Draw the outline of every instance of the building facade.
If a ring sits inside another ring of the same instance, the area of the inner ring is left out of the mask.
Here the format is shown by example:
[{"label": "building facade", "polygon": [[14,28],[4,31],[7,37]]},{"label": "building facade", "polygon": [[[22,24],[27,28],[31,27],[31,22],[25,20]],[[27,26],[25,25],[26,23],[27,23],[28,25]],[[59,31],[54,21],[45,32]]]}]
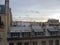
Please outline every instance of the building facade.
[{"label": "building facade", "polygon": [[8,45],[7,40],[7,36],[8,28],[10,25],[12,20],[11,19],[12,15],[11,14],[11,9],[9,7],[9,0],[5,0],[5,5],[0,5],[0,45]]},{"label": "building facade", "polygon": [[9,43],[9,45],[60,45],[60,24],[59,20],[54,19],[50,19],[46,22],[12,22],[12,26],[10,27],[9,28],[8,38],[7,39]]}]

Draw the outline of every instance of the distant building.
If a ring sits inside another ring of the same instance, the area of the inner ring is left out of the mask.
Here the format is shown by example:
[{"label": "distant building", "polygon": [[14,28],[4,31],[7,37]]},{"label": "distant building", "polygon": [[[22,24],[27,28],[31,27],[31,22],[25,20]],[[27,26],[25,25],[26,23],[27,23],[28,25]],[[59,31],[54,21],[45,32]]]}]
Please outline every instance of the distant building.
[{"label": "distant building", "polygon": [[49,19],[48,22],[49,26],[59,26],[59,20],[55,19]]}]

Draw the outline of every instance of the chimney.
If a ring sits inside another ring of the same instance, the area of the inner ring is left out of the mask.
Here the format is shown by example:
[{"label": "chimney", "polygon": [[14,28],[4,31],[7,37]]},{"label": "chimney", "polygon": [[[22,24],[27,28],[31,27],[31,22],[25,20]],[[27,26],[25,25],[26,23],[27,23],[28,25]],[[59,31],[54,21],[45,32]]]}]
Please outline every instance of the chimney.
[{"label": "chimney", "polygon": [[6,12],[7,14],[9,11],[9,0],[5,0]]}]

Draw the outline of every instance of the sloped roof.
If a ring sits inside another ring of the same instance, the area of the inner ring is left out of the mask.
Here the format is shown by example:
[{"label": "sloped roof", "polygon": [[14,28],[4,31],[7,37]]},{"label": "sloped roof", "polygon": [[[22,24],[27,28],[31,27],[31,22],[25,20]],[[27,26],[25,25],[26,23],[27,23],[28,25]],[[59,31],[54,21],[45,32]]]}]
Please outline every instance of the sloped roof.
[{"label": "sloped roof", "polygon": [[31,32],[31,28],[29,27],[22,27],[22,32]]},{"label": "sloped roof", "polygon": [[55,27],[50,26],[46,29],[48,29],[48,31],[54,32],[59,30],[54,28]]},{"label": "sloped roof", "polygon": [[31,32],[31,28],[29,27],[11,27],[9,28],[10,32]]},{"label": "sloped roof", "polygon": [[43,32],[43,29],[39,26],[33,26],[32,28],[30,27],[20,27],[16,26],[18,27],[9,27],[10,32],[32,32],[34,29],[34,32]]},{"label": "sloped roof", "polygon": [[21,27],[9,27],[9,31],[12,32],[20,32],[21,31]]},{"label": "sloped roof", "polygon": [[33,28],[35,32],[43,32],[43,30],[41,26],[32,26],[32,28]]}]

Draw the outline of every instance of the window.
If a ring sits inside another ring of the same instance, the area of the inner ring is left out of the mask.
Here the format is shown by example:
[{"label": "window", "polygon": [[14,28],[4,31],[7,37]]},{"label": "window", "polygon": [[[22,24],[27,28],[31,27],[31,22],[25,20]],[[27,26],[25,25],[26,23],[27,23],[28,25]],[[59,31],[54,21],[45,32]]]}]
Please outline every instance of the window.
[{"label": "window", "polygon": [[14,43],[9,43],[9,45],[14,45]]},{"label": "window", "polygon": [[59,40],[55,40],[55,45],[59,45]]},{"label": "window", "polygon": [[43,36],[45,34],[42,32],[35,32],[35,35],[38,36]]},{"label": "window", "polygon": [[22,43],[20,42],[18,42],[17,45],[22,45]]},{"label": "window", "polygon": [[25,42],[24,45],[29,45],[29,42]]},{"label": "window", "polygon": [[22,32],[22,36],[25,37],[30,37],[30,32]]},{"label": "window", "polygon": [[11,33],[11,37],[16,38],[20,37],[20,33],[16,32],[18,33],[14,32],[16,33]]},{"label": "window", "polygon": [[49,45],[53,45],[53,40],[49,40]]},{"label": "window", "polygon": [[59,33],[57,32],[51,32],[50,35],[55,36]]},{"label": "window", "polygon": [[41,44],[42,45],[46,45],[46,41],[42,41]]},{"label": "window", "polygon": [[33,45],[37,45],[37,42],[35,41],[34,40]]}]

